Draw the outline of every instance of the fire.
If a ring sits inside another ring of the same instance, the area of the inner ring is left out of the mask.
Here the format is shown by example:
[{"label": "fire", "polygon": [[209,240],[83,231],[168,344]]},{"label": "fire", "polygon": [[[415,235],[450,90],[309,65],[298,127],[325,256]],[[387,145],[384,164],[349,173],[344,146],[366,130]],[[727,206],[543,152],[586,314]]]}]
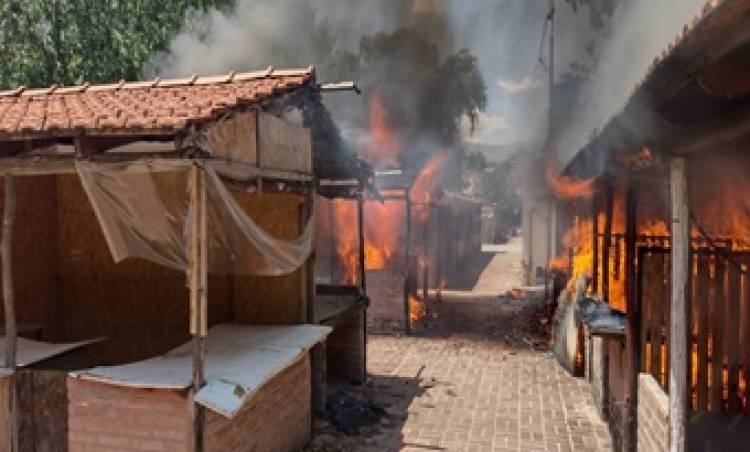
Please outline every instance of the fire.
[{"label": "fire", "polygon": [[367,145],[360,148],[359,153],[371,164],[377,167],[398,167],[400,162],[401,146],[397,136],[388,123],[387,112],[383,100],[381,89],[377,88],[372,91],[369,123],[371,140]]},{"label": "fire", "polygon": [[426,315],[426,311],[424,303],[414,296],[410,294],[409,298],[410,314],[410,322],[413,327],[420,322]]},{"label": "fire", "polygon": [[421,171],[414,183],[411,192],[411,201],[414,203],[420,203],[424,204],[429,203],[434,195],[440,187],[442,181],[444,170],[449,160],[449,153],[445,151],[439,151],[428,161]]},{"label": "fire", "polygon": [[590,199],[593,195],[595,178],[580,180],[574,179],[567,176],[556,176],[556,171],[552,165],[548,165],[546,171],[546,179],[549,186],[558,199],[569,200],[581,198],[584,199]]},{"label": "fire", "polygon": [[391,264],[395,257],[395,253],[401,243],[401,229],[405,222],[405,211],[403,206],[400,202],[386,201],[382,203],[375,201],[368,201],[366,205],[365,224],[366,229],[365,234],[366,241],[365,246],[365,265],[367,269],[384,269]]},{"label": "fire", "polygon": [[347,284],[355,284],[357,280],[358,260],[359,253],[356,223],[356,210],[357,206],[354,202],[338,199],[330,202],[333,222],[332,229],[335,233],[336,253],[338,257],[338,261],[341,266],[343,281]]},{"label": "fire", "polygon": [[[575,225],[563,236],[564,251],[550,263],[550,268],[554,270],[567,271],[569,267],[571,271],[570,280],[573,285],[582,277],[590,277],[593,263],[593,245],[592,241],[593,231],[593,221],[589,218],[583,220],[576,218]],[[572,251],[572,263],[570,260],[570,251]]]}]

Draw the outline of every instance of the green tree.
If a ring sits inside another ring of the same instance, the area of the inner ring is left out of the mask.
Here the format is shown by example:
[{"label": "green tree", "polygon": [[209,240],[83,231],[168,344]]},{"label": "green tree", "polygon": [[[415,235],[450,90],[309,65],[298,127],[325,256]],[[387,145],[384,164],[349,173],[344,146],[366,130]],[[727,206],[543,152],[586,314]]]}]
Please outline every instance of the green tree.
[{"label": "green tree", "polygon": [[36,86],[79,84],[85,82],[105,82],[122,79],[132,80],[140,78],[143,66],[155,52],[165,49],[170,39],[183,23],[186,13],[192,9],[203,10],[209,7],[226,7],[232,4],[232,0],[100,0],[10,0],[0,3],[0,65],[0,87],[7,88],[19,85]]}]

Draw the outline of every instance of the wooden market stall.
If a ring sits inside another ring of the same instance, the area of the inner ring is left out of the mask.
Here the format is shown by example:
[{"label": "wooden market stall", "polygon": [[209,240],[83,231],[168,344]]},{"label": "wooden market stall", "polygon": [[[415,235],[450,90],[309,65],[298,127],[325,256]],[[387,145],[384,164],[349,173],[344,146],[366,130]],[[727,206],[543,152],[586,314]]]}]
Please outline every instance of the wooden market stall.
[{"label": "wooden market stall", "polygon": [[[312,325],[311,222],[314,173],[340,172],[354,158],[328,145],[338,134],[323,105],[313,69],[269,70],[183,79],[36,89],[20,88],[0,94],[0,173],[4,177],[3,280],[6,373],[2,376],[1,447],[10,450],[150,450],[156,446],[172,450],[296,450],[309,440],[311,433],[311,364],[308,351],[327,337],[330,327]],[[21,397],[23,354],[41,347],[49,357],[61,344],[86,350],[86,358],[72,366],[50,365],[40,377],[63,382],[58,400],[68,400],[66,415],[57,417],[57,428],[44,428],[39,418],[25,414]],[[18,326],[28,323],[42,325],[33,339],[19,339]],[[319,165],[322,160],[339,160],[339,165]]]},{"label": "wooden market stall", "polygon": [[592,271],[592,292],[626,316],[624,334],[588,356],[605,371],[596,373],[616,442],[623,450],[722,451],[745,450],[750,439],[750,378],[750,307],[747,252],[750,239],[750,215],[747,207],[750,134],[750,83],[747,76],[750,53],[750,0],[730,0],[708,3],[656,60],[625,105],[572,160],[567,173],[582,178],[597,176],[599,186],[593,202]]}]

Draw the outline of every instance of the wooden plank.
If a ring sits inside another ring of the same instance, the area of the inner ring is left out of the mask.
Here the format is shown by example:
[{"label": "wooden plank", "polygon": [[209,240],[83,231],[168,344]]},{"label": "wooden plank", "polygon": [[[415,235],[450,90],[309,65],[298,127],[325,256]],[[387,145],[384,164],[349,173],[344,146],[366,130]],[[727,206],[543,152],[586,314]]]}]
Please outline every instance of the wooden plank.
[{"label": "wooden plank", "polygon": [[669,407],[670,441],[669,448],[671,452],[684,452],[686,448],[687,410],[687,353],[688,291],[690,240],[689,206],[686,167],[685,158],[676,158],[672,160],[670,170],[672,229],[673,244],[670,263],[672,276],[671,281],[670,331],[669,372]]},{"label": "wooden plank", "polygon": [[257,132],[258,122],[257,111],[240,113],[232,117],[215,123],[207,132],[210,156],[255,165],[258,161],[258,153]]},{"label": "wooden plank", "polygon": [[[741,356],[743,368],[745,386],[743,395],[745,403],[744,410],[745,415],[750,414],[750,280],[746,272],[743,278],[743,288],[741,301],[742,305],[742,338],[741,342],[742,346],[742,356]],[[746,255],[743,259],[743,264],[746,269],[750,266],[750,259]]]},{"label": "wooden plank", "polygon": [[[202,210],[204,198],[202,195],[203,189],[201,170],[196,164],[191,169],[190,180],[190,213],[191,217],[190,226],[189,276],[190,296],[190,329],[193,336],[193,357],[192,368],[193,386],[192,391],[193,397],[204,384],[204,346],[202,334],[203,321],[201,316],[203,312],[201,286],[203,279],[201,266],[202,260],[201,233],[204,233]],[[196,403],[192,403],[193,423],[193,441],[194,451],[203,452],[203,439],[204,409]]]},{"label": "wooden plank", "polygon": [[358,256],[359,274],[360,286],[362,294],[367,296],[366,271],[365,224],[365,188],[362,184],[360,187],[360,193],[357,199],[357,220],[358,248],[359,252]]},{"label": "wooden plank", "polygon": [[[17,331],[12,266],[12,250],[15,215],[15,206],[16,202],[14,180],[12,175],[4,175],[4,195],[1,251],[3,296],[6,339],[5,358],[4,366],[14,372],[16,371]],[[11,375],[9,409],[10,434],[8,438],[9,450],[15,452],[19,450],[18,394],[15,382],[15,375]]]},{"label": "wooden plank", "polygon": [[636,230],[637,188],[631,184],[628,188],[626,196],[626,232],[624,242],[624,261],[625,265],[624,272],[625,279],[627,315],[626,332],[626,349],[627,355],[625,373],[626,377],[625,388],[627,416],[625,426],[624,450],[637,450],[637,430],[638,380],[641,358],[641,349],[640,345],[641,333],[641,308],[638,295],[636,276]]},{"label": "wooden plank", "polygon": [[410,286],[411,260],[410,256],[412,223],[411,218],[411,201],[409,196],[407,196],[405,202],[406,229],[405,244],[405,258],[404,277],[403,300],[403,319],[404,331],[407,335],[411,334],[411,325],[410,318],[411,310],[409,301],[410,291]]},{"label": "wooden plank", "polygon": [[260,167],[296,171],[307,173],[312,173],[312,134],[310,129],[294,125],[272,115],[260,112],[258,119],[259,149]]},{"label": "wooden plank", "polygon": [[[662,359],[665,364],[663,374],[664,387],[668,393],[670,390],[670,367],[671,341],[672,337],[670,325],[672,324],[673,308],[671,303],[672,297],[672,286],[671,282],[672,264],[672,255],[665,255],[664,278],[666,282],[664,286],[665,292],[664,298],[666,302],[664,306],[664,323],[663,334],[665,346],[664,349],[664,355]],[[687,339],[687,318],[684,319],[685,323],[684,328],[686,332],[686,341]],[[687,309],[687,299],[684,308]],[[688,375],[686,370],[685,376]]]},{"label": "wooden plank", "polygon": [[650,370],[656,381],[662,384],[661,375],[661,351],[662,337],[663,315],[663,308],[666,301],[664,298],[664,282],[662,276],[664,260],[664,255],[661,253],[653,253],[648,260],[649,265],[645,267],[644,271],[647,276],[648,285],[645,293],[649,295],[649,302],[651,309],[650,337],[651,347],[651,357]]},{"label": "wooden plank", "polygon": [[592,197],[592,244],[593,251],[591,272],[592,276],[592,293],[597,294],[600,286],[599,283],[599,255],[600,251],[599,244],[599,227],[598,196],[597,197],[598,190],[595,190]]},{"label": "wooden plank", "polygon": [[725,323],[725,339],[724,344],[727,358],[728,380],[728,406],[729,412],[733,414],[738,413],[741,405],[739,397],[739,352],[740,348],[739,339],[739,305],[741,276],[740,269],[731,262],[728,262],[728,298],[725,303],[724,313]]},{"label": "wooden plank", "polygon": [[649,368],[649,357],[647,353],[648,336],[650,331],[651,316],[651,305],[649,302],[650,298],[644,293],[646,276],[644,270],[646,264],[646,260],[650,260],[651,256],[649,252],[645,252],[643,249],[639,249],[638,254],[638,296],[640,300],[641,308],[641,338],[640,342],[641,354],[641,361],[640,368],[641,372],[648,372]]},{"label": "wooden plank", "polygon": [[697,254],[697,279],[696,288],[697,342],[697,362],[696,389],[697,411],[702,412],[708,410],[708,345],[709,336],[708,332],[709,324],[708,315],[710,272],[710,258],[706,253]]},{"label": "wooden plank", "polygon": [[713,300],[711,312],[712,340],[712,359],[711,408],[711,412],[720,412],[723,408],[723,383],[724,349],[723,343],[724,327],[723,309],[725,302],[725,286],[726,264],[724,259],[717,256],[715,260],[715,276],[713,282]]},{"label": "wooden plank", "polygon": [[610,256],[610,251],[612,235],[613,211],[613,188],[611,182],[605,182],[605,215],[604,234],[602,248],[602,296],[607,303],[609,303],[609,278]]}]

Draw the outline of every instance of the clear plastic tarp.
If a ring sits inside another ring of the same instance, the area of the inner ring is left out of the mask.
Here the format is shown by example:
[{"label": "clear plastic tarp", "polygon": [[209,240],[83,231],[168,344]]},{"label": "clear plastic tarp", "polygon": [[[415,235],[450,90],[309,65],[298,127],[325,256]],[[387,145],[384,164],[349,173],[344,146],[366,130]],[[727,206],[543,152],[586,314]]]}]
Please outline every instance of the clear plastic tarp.
[{"label": "clear plastic tarp", "polygon": [[310,217],[300,236],[289,241],[274,237],[265,231],[248,215],[212,168],[193,161],[143,161],[123,163],[95,163],[78,161],[76,165],[81,182],[94,210],[115,262],[119,262],[127,258],[139,258],[182,271],[188,271],[188,257],[190,249],[189,233],[191,229],[190,200],[190,173],[192,165],[199,165],[204,174],[205,200],[208,247],[208,271],[212,273],[228,273],[273,276],[288,274],[299,268],[308,258],[312,250],[314,214]]}]

